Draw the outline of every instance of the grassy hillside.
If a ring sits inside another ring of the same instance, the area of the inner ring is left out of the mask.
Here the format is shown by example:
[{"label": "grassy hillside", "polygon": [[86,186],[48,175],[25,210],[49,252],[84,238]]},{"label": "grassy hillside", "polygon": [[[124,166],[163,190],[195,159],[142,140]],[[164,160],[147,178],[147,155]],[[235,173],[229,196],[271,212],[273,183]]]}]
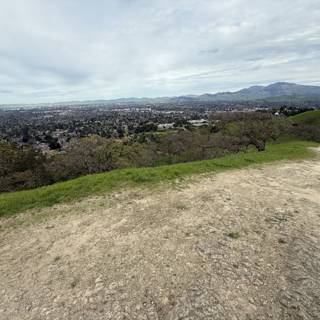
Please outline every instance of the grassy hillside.
[{"label": "grassy hillside", "polygon": [[313,111],[308,111],[291,117],[292,121],[293,121],[296,123],[301,123],[305,124],[312,125],[320,126],[320,110],[315,110]]},{"label": "grassy hillside", "polygon": [[196,174],[215,172],[245,167],[252,164],[257,164],[280,160],[288,159],[288,160],[305,158],[313,155],[313,152],[307,147],[316,146],[318,145],[312,142],[296,141],[292,141],[279,144],[268,144],[267,148],[265,152],[260,152],[252,151],[245,153],[236,154],[210,160],[178,164],[174,165],[149,168],[137,168],[117,170],[111,172],[87,176],[72,180],[32,190],[10,193],[5,193],[0,195],[0,216],[9,216],[29,209],[47,207],[60,203],[74,201],[88,196],[95,195],[119,189],[123,187],[130,186],[150,185],[164,181],[168,181]]}]

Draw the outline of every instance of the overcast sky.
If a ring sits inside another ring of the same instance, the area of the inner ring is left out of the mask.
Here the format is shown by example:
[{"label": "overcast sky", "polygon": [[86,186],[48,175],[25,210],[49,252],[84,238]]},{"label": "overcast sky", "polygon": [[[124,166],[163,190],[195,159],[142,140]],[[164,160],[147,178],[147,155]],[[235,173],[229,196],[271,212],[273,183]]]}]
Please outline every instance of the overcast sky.
[{"label": "overcast sky", "polygon": [[0,0],[0,103],[29,103],[92,99],[104,99],[137,96],[165,96],[234,90],[252,85],[283,81],[320,85],[320,0],[101,0]]}]

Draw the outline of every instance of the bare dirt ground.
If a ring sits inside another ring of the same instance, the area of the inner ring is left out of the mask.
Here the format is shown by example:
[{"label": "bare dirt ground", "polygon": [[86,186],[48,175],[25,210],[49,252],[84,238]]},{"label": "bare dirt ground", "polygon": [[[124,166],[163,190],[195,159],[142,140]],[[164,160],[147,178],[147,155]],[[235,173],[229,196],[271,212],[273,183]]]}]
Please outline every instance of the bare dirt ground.
[{"label": "bare dirt ground", "polygon": [[0,242],[0,319],[84,319],[232,319],[320,319],[320,158],[296,162],[284,162],[253,168],[207,176],[184,184],[182,188],[125,191],[116,194],[88,199],[72,205],[62,205],[1,221]]}]

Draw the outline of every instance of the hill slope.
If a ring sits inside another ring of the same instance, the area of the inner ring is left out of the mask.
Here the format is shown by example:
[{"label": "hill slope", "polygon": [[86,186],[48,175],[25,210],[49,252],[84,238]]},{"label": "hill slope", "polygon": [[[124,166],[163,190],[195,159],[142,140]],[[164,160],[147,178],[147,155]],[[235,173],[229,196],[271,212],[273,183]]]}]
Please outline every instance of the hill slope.
[{"label": "hill slope", "polygon": [[315,111],[310,111],[302,113],[296,115],[291,117],[292,121],[297,123],[301,123],[305,124],[312,125],[320,126],[320,110],[313,110]]},{"label": "hill slope", "polygon": [[[226,172],[206,177],[196,182],[190,182],[181,189],[169,188],[156,192],[149,190],[124,191],[111,195],[91,198],[69,205],[61,205],[12,218],[1,220],[3,229],[0,233],[0,281],[1,285],[0,318],[4,320],[59,319],[90,319],[94,320],[119,319],[161,319],[165,320],[194,319],[270,319],[313,320],[319,318],[320,274],[320,197],[320,159],[313,159],[296,162],[279,163],[262,167]],[[36,221],[42,216],[48,217],[44,222]],[[10,223],[16,228],[7,228]]]},{"label": "hill slope", "polygon": [[126,186],[137,186],[155,184],[163,182],[170,182],[195,174],[199,174],[211,172],[216,172],[244,167],[250,165],[285,159],[300,159],[313,155],[308,147],[317,145],[316,143],[299,141],[293,141],[280,144],[268,144],[265,152],[253,152],[241,153],[205,161],[202,161],[150,168],[146,168],[115,170],[107,173],[86,176],[53,185],[31,190],[10,193],[0,194],[0,217],[12,215],[29,209],[47,207],[60,203],[74,201],[88,196],[121,189]]}]

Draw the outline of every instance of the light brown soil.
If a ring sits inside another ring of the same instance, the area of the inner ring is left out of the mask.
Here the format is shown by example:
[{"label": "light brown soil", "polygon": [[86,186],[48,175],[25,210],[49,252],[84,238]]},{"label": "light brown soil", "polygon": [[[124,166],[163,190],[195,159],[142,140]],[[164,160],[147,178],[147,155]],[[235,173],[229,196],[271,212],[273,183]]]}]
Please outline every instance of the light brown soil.
[{"label": "light brown soil", "polygon": [[28,214],[1,221],[0,248],[0,319],[87,319],[320,319],[320,158],[298,162],[287,162],[213,175],[189,183],[182,188],[125,191],[114,195],[88,199],[73,205],[65,205],[43,210],[34,215]]}]

